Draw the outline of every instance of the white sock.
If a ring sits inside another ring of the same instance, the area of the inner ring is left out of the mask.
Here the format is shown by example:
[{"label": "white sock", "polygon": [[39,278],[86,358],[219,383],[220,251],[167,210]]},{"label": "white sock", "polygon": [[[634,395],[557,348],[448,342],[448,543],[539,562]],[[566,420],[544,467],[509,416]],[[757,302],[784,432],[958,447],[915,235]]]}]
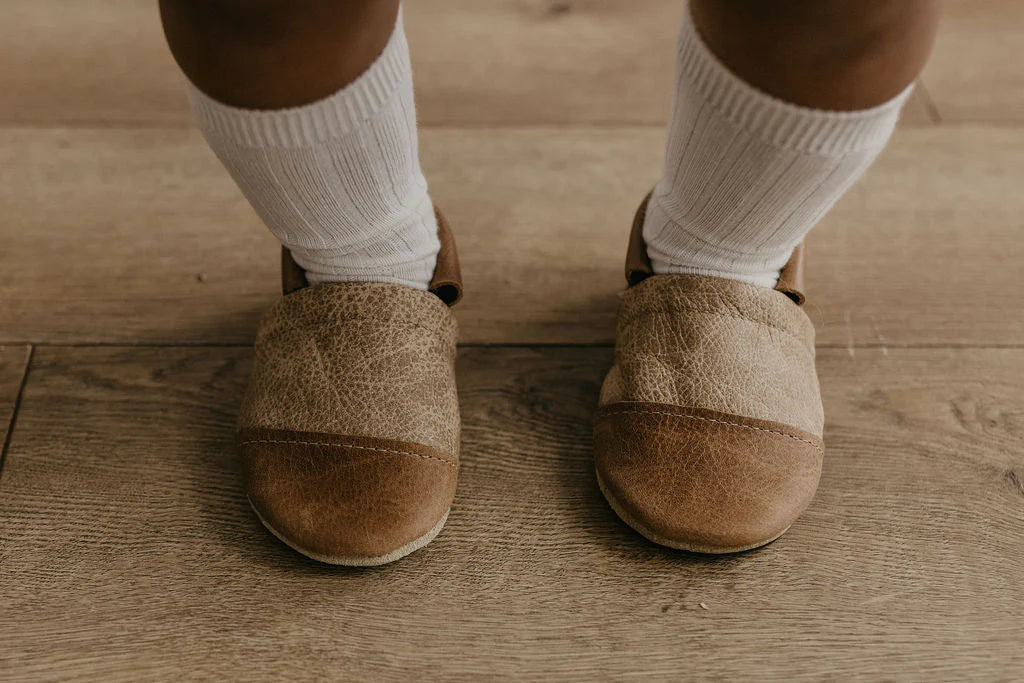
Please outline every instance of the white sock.
[{"label": "white sock", "polygon": [[788,103],[761,92],[728,71],[703,43],[687,10],[679,41],[677,68],[677,87],[670,123],[664,176],[656,187],[648,207],[643,234],[655,273],[687,273],[736,279],[767,287],[772,287],[795,246],[870,165],[889,139],[911,87],[887,103],[867,110],[844,112],[820,111]]},{"label": "white sock", "polygon": [[264,222],[305,270],[310,283],[342,281],[374,281],[395,283],[426,289],[431,278],[439,248],[438,227],[419,160],[411,68],[401,16],[383,53],[357,80],[325,99],[300,107],[263,111],[242,109],[219,103],[189,84],[189,94],[196,117],[207,140]]}]

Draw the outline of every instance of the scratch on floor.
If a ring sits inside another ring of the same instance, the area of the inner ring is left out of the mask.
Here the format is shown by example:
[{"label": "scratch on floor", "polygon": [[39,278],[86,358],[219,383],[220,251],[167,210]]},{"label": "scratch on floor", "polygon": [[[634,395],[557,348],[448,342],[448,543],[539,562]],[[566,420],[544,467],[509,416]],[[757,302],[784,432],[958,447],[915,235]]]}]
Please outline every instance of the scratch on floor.
[{"label": "scratch on floor", "polygon": [[879,342],[881,351],[884,356],[888,356],[889,354],[887,343],[887,338],[882,333],[876,321],[872,317],[871,322],[873,330],[877,337]]},{"label": "scratch on floor", "polygon": [[1014,470],[1008,470],[1005,475],[1010,482],[1016,489],[1020,494],[1024,495],[1024,483]]},{"label": "scratch on floor", "polygon": [[853,339],[852,324],[852,318],[851,314],[848,310],[844,312],[844,318],[847,340],[847,349],[848,353],[851,358],[855,358],[855,351]]}]

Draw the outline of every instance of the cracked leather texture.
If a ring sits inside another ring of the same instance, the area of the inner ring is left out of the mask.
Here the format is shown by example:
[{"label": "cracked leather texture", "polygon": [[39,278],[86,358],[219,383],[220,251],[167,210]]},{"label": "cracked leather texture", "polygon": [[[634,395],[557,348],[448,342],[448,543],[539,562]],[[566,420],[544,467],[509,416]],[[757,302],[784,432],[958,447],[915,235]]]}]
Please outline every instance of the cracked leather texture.
[{"label": "cracked leather texture", "polygon": [[623,293],[618,315],[614,365],[605,380],[600,397],[601,406],[623,401],[644,401],[706,409],[787,424],[821,437],[824,419],[814,361],[814,329],[803,310],[781,292],[727,279],[692,275],[661,275],[648,278]]},{"label": "cracked leather texture", "polygon": [[820,477],[823,447],[819,438],[786,425],[706,410],[643,402],[614,404],[600,410],[595,431],[595,463],[604,490],[631,524],[642,526],[642,532],[656,542],[707,551],[752,548],[782,534],[810,503]]},{"label": "cracked leather texture", "polygon": [[453,500],[457,480],[460,422],[454,370],[458,326],[448,306],[435,294],[395,284],[356,282],[305,286],[282,298],[261,320],[256,342],[254,366],[240,412],[238,439],[248,498],[265,523],[294,548],[321,560],[345,563],[375,563],[423,537],[443,519]]},{"label": "cracked leather texture", "polygon": [[625,266],[629,288],[623,293],[618,313],[614,364],[603,382],[595,428],[595,467],[603,492],[622,519],[656,543],[703,552],[731,552],[763,545],[783,533],[811,502],[819,480],[823,457],[823,412],[814,360],[814,329],[802,308],[803,249],[796,250],[775,290],[726,279],[694,275],[653,275],[642,239],[642,206],[633,227]]},{"label": "cracked leather texture", "polygon": [[254,366],[240,415],[239,429],[261,428],[373,437],[421,444],[457,456],[459,440],[459,416],[454,371],[457,324],[449,308],[434,294],[395,284],[360,282],[327,284],[303,288],[281,299],[262,319],[256,341]]}]

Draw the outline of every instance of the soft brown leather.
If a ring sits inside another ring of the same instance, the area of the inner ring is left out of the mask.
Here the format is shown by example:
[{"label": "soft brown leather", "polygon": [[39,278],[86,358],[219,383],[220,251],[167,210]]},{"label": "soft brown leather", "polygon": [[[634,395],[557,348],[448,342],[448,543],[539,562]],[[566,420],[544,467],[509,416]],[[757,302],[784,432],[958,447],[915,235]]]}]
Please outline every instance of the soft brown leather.
[{"label": "soft brown leather", "polygon": [[281,251],[282,292],[285,296],[301,289],[308,287],[308,283],[305,272],[295,261],[287,247],[282,246]]},{"label": "soft brown leather", "polygon": [[805,261],[805,246],[802,241],[794,249],[789,259],[780,272],[775,289],[787,295],[798,305],[802,305],[806,302],[804,281]]},{"label": "soft brown leather", "polygon": [[694,275],[653,275],[642,236],[647,198],[635,216],[626,263],[627,289],[620,300],[614,364],[603,383],[595,429],[595,465],[604,493],[623,519],[657,543],[709,552],[724,552],[754,547],[778,537],[797,517],[812,499],[821,469],[823,414],[814,360],[814,329],[799,305],[803,250],[798,248],[777,288],[770,289],[728,279]]},{"label": "soft brown leather", "polygon": [[[438,233],[440,248],[437,258],[435,268],[428,290],[450,306],[454,306],[462,298],[463,290],[460,265],[453,233],[445,216],[435,206],[435,214],[438,224]],[[285,296],[309,285],[304,271],[294,260],[289,250],[282,246],[282,289]]]},{"label": "soft brown leather", "polygon": [[257,334],[254,365],[239,417],[238,445],[247,476],[248,496],[263,520],[292,546],[312,556],[347,563],[382,559],[439,527],[452,501],[457,476],[460,423],[454,369],[458,328],[450,307],[461,295],[461,284],[451,231],[439,213],[441,246],[432,292],[389,283],[349,282],[310,285],[287,251],[283,251],[282,280],[285,295],[263,317]]},{"label": "soft brown leather", "polygon": [[814,328],[804,311],[779,291],[726,279],[693,275],[660,275],[646,279],[622,293],[617,320],[615,363],[602,386],[601,405],[622,401],[648,401],[696,407],[786,423],[820,436],[824,420],[814,363]]},{"label": "soft brown leather", "polygon": [[625,265],[625,274],[627,283],[630,287],[639,283],[645,279],[654,275],[653,268],[646,249],[646,245],[643,236],[643,227],[648,205],[653,191],[644,198],[635,214],[630,232]]},{"label": "soft brown leather", "polygon": [[319,285],[302,289],[280,299],[263,317],[257,334],[254,365],[240,414],[239,428],[271,428],[361,435],[420,443],[454,454],[458,448],[459,426],[454,370],[457,324],[451,310],[432,294],[404,286],[385,283],[354,282]]},{"label": "soft brown leather", "polygon": [[701,409],[654,403],[620,403],[600,409],[595,436],[595,459],[604,489],[630,519],[638,521],[652,538],[684,544],[692,548],[749,548],[779,536],[803,511],[812,497],[820,477],[823,448],[820,438],[787,425]]},{"label": "soft brown leather", "polygon": [[463,288],[459,261],[453,233],[444,215],[435,208],[435,212],[439,228],[440,248],[429,290],[450,306],[454,306],[462,298]]},{"label": "soft brown leather", "polygon": [[374,558],[383,556],[426,535],[447,512],[455,495],[458,462],[450,454],[418,444],[370,437],[283,430],[249,429],[240,431],[239,438],[249,499],[262,518],[279,534],[310,554],[326,557]]},{"label": "soft brown leather", "polygon": [[[628,286],[635,285],[654,274],[643,237],[643,226],[648,204],[652,193],[649,193],[644,199],[635,214],[630,234],[625,265],[625,274]],[[781,271],[775,289],[783,293],[800,306],[805,302],[804,285],[804,246],[802,242],[794,250],[790,258]]]}]

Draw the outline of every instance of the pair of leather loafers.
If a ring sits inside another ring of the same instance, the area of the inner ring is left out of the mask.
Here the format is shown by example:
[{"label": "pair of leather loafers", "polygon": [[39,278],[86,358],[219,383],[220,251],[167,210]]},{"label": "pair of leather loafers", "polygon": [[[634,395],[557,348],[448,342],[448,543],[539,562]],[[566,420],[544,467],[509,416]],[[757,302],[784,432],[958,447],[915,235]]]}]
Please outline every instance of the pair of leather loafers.
[{"label": "pair of leather loafers", "polygon": [[[283,251],[283,297],[262,319],[257,337],[254,368],[241,410],[238,437],[249,501],[264,525],[283,542],[312,559],[339,565],[366,566],[389,563],[429,543],[444,526],[456,489],[460,426],[454,369],[457,325],[450,309],[461,296],[462,286],[454,240],[446,220],[438,213],[441,249],[429,292],[387,283],[335,283],[310,286],[288,252]],[[823,417],[814,363],[813,327],[801,308],[803,250],[798,247],[774,290],[703,275],[653,275],[641,237],[646,200],[634,221],[627,258],[627,284],[619,310],[614,364],[603,384],[595,429],[595,463],[599,485],[612,508],[629,526],[656,543],[697,552],[724,553],[756,548],[782,535],[812,499],[821,470]]]}]

